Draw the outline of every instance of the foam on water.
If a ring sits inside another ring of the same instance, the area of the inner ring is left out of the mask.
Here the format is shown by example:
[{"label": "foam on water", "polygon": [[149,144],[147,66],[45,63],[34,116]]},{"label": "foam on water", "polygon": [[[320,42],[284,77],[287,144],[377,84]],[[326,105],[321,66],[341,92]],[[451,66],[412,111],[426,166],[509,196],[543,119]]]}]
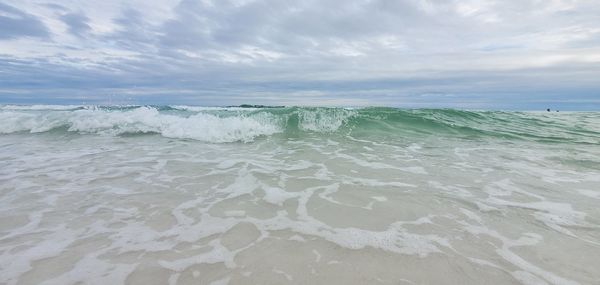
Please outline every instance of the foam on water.
[{"label": "foam on water", "polygon": [[[174,106],[87,107],[2,107],[0,117],[0,284],[145,284],[152,282],[163,284],[367,283],[462,284],[594,284],[599,278],[600,212],[597,208],[600,149],[593,124],[595,114],[574,114],[587,120],[579,126],[565,126],[571,117],[557,124],[548,114],[466,112],[449,110],[424,110],[303,108],[245,109]],[[524,124],[530,120],[550,124],[539,129],[564,129],[551,138]],[[484,125],[495,117],[514,122]]]},{"label": "foam on water", "polygon": [[65,126],[69,132],[106,134],[115,135],[145,133],[157,133],[170,138],[196,139],[202,141],[217,142],[251,141],[258,136],[282,132],[284,122],[278,118],[267,114],[257,114],[251,117],[236,116],[232,117],[219,117],[214,115],[200,113],[187,116],[180,116],[163,114],[154,108],[148,107],[142,107],[127,111],[93,110],[86,109],[67,112],[55,112],[38,114],[11,112],[0,112],[0,119],[3,123],[0,127],[0,133],[29,132],[34,133],[45,132]]},{"label": "foam on water", "polygon": [[28,111],[35,110],[40,111],[61,110],[65,111],[66,110],[75,110],[79,109],[86,108],[86,106],[80,105],[0,105],[0,110],[9,110]]},{"label": "foam on water", "polygon": [[331,109],[316,108],[314,109],[300,109],[298,113],[300,120],[300,128],[304,130],[320,132],[332,132],[336,131],[344,124],[345,124],[350,117],[356,114],[356,111],[341,108]]},{"label": "foam on water", "polygon": [[385,108],[302,108],[298,107],[280,108],[203,107],[193,106],[81,106],[35,105],[31,106],[3,105],[0,109],[0,133],[28,132],[37,133],[63,129],[71,132],[109,134],[154,133],[173,138],[194,139],[217,143],[239,141],[249,142],[258,136],[266,136],[282,132],[298,135],[298,131],[328,134],[355,132],[360,135],[372,134],[377,135],[397,133],[407,136],[438,135],[461,137],[478,137],[505,138],[555,143],[559,142],[596,144],[600,143],[600,130],[596,124],[600,119],[595,113],[562,113],[551,118],[545,113],[472,112],[452,110],[405,110]]}]

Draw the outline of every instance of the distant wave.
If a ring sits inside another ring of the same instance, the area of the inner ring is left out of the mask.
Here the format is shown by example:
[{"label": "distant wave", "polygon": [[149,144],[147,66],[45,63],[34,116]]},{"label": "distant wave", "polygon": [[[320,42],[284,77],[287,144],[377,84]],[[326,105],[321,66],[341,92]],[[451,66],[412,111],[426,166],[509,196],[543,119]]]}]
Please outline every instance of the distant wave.
[{"label": "distant wave", "polygon": [[0,110],[73,110],[86,108],[85,106],[77,105],[0,105]]},{"label": "distant wave", "polygon": [[384,138],[410,136],[444,136],[462,139],[492,138],[533,140],[550,143],[571,142],[600,144],[600,113],[587,112],[567,113],[474,111],[447,109],[422,109],[412,110],[389,108],[319,108],[313,107],[257,108],[177,106],[122,106],[32,105],[28,106],[4,105],[0,107],[0,134],[57,132],[114,135],[155,133],[170,138],[191,139],[214,143],[233,142],[251,142],[258,137],[285,134],[294,136],[311,133],[319,134],[372,136]]}]

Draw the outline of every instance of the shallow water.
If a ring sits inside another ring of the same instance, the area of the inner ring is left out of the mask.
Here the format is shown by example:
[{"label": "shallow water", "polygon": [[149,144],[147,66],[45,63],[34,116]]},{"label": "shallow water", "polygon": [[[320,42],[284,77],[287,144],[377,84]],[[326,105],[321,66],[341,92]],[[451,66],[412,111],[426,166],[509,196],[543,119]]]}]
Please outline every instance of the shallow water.
[{"label": "shallow water", "polygon": [[450,110],[401,110],[386,108],[349,109],[301,108],[257,109],[185,107],[1,106],[0,111],[0,283],[25,284],[255,284],[600,284],[600,113],[473,112]]}]

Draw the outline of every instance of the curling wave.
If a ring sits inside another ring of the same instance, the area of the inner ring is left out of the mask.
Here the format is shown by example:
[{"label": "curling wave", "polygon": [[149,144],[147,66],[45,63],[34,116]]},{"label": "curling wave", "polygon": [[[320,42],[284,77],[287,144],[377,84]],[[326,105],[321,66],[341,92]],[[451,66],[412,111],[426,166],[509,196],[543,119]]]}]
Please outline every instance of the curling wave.
[{"label": "curling wave", "polygon": [[426,136],[448,136],[461,139],[476,139],[490,137],[504,139],[521,139],[552,143],[568,142],[600,144],[600,117],[598,113],[555,113],[476,111],[467,111],[448,109],[426,109],[410,110],[390,108],[363,108],[359,109],[302,107],[270,108],[203,107],[189,106],[72,106],[35,105],[31,106],[0,105],[0,134],[22,133],[63,132],[86,134],[116,135],[153,133],[172,138],[191,139],[216,143],[241,141],[250,142],[259,137],[280,134],[294,135],[315,134],[399,137]]}]

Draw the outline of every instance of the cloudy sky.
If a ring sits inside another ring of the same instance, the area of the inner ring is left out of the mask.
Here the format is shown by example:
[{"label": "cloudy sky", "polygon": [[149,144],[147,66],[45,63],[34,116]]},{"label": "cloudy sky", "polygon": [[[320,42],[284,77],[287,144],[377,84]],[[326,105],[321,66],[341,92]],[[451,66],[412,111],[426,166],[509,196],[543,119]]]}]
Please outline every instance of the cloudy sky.
[{"label": "cloudy sky", "polygon": [[600,109],[600,0],[247,0],[60,0],[1,0],[0,5],[0,103],[153,104],[230,105],[245,103],[299,105],[376,105],[408,107],[451,107],[485,109],[538,109],[546,107],[568,109]]}]

